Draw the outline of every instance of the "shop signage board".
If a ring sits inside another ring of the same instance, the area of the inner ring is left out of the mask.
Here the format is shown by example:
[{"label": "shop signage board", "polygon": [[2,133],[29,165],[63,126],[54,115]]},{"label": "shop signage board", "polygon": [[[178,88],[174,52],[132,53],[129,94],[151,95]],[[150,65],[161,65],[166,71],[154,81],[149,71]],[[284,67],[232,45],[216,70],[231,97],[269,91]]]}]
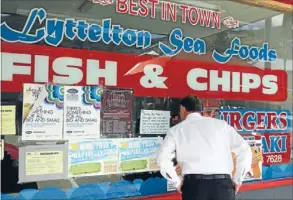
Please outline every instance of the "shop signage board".
[{"label": "shop signage board", "polygon": [[119,172],[122,173],[147,172],[150,171],[159,171],[159,167],[156,163],[156,159],[159,148],[162,141],[162,137],[158,137],[156,138],[141,138],[125,139],[121,139],[121,142],[119,146]]},{"label": "shop signage board", "polygon": [[132,133],[132,113],[133,91],[128,89],[103,88],[102,96],[102,100],[101,121],[102,119],[101,126],[101,135],[108,138],[113,137],[129,137]]},{"label": "shop signage board", "polygon": [[[104,44],[108,44],[112,43],[116,45],[124,44],[129,47],[135,47],[139,49],[145,49],[150,47],[152,43],[153,34],[145,30],[138,30],[125,28],[120,25],[112,24],[111,18],[103,19],[101,25],[95,24],[90,24],[83,20],[77,20],[70,18],[64,20],[53,18],[48,18],[46,11],[42,8],[36,8],[32,9],[22,30],[22,31],[15,30],[7,25],[5,22],[1,23],[1,39],[6,42],[32,44],[44,41],[49,45],[54,47],[59,46],[63,39],[65,37],[70,40],[77,38],[82,41],[87,40],[91,42],[103,42]],[[229,62],[234,56],[244,60],[248,59],[254,61],[273,62],[277,60],[277,53],[276,49],[271,49],[267,43],[264,43],[260,48],[243,44],[239,38],[234,38],[231,42],[230,47],[226,50],[224,54],[213,50],[212,57],[217,63],[224,64]],[[182,51],[188,53],[192,53],[200,55],[206,54],[206,44],[203,39],[197,38],[185,37],[182,30],[179,28],[174,28],[169,35],[169,43],[159,42],[158,48],[166,57],[173,57]],[[219,14],[214,14],[213,19],[210,25],[213,29],[221,24]],[[46,21],[43,26],[37,29],[33,35],[30,31],[35,23],[39,23],[43,21]],[[122,12],[126,12],[128,9],[124,4],[120,10]],[[199,19],[195,19],[194,23],[198,23]],[[203,12],[208,12],[207,10],[203,10]],[[203,22],[205,20],[199,20]]]},{"label": "shop signage board", "polygon": [[[251,149],[252,155],[252,164],[251,169],[247,175],[246,176],[244,180],[245,181],[259,180],[262,179],[262,161],[263,163],[262,154],[262,144],[261,140],[248,140]],[[236,168],[236,165],[237,161],[234,153],[232,153],[233,161],[234,165],[234,169],[232,173],[232,176],[234,176]]]},{"label": "shop signage board", "polygon": [[100,120],[101,98],[101,87],[97,86],[64,86],[64,139],[72,140],[81,139],[91,139],[100,138]]},{"label": "shop signage board", "polygon": [[[225,97],[225,99],[250,100],[283,101],[287,99],[287,73],[283,70],[265,70],[254,67],[235,65],[220,65],[216,63],[209,63],[190,60],[184,60],[173,58],[156,58],[149,56],[138,56],[126,54],[83,50],[37,46],[38,45],[11,44],[2,42],[2,91],[18,92],[22,90],[22,84],[26,82],[34,83],[43,82],[50,82],[63,85],[97,85],[100,83],[107,87],[128,88],[132,88],[135,96],[172,97],[182,97],[188,94],[193,94],[201,98],[210,98],[215,99]],[[227,77],[222,81],[222,76]]]},{"label": "shop signage board", "polygon": [[63,135],[62,131],[63,123],[63,86],[48,84],[23,84],[23,117],[22,136],[22,140],[61,140]]},{"label": "shop signage board", "polygon": [[256,110],[250,109],[224,109],[220,111],[220,119],[225,120],[241,134],[246,133],[254,133],[258,132],[269,133],[277,133],[290,132],[292,127],[291,120],[291,110],[266,110],[254,109]]},{"label": "shop signage board", "polygon": [[69,176],[72,177],[93,176],[97,175],[114,174],[118,173],[118,148],[119,140],[103,139],[98,140],[78,141],[70,141],[69,148],[69,160],[68,158],[69,163],[68,168],[69,166]]},{"label": "shop signage board", "polygon": [[266,165],[277,164],[288,163],[290,162],[291,152],[291,148],[290,144],[291,138],[291,134],[289,133],[265,133],[267,134],[252,135],[248,135],[243,137],[247,140],[253,140],[257,139],[262,141],[263,155],[263,164]]}]

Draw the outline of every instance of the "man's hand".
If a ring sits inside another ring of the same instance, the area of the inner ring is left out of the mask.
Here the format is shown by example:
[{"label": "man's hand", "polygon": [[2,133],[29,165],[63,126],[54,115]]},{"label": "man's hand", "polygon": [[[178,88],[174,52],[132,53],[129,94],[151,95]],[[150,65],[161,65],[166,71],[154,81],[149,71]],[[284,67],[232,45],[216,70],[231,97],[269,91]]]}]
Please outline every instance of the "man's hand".
[{"label": "man's hand", "polygon": [[182,189],[181,191],[183,183],[182,180],[180,184],[177,188],[176,188],[179,193],[182,194]]},{"label": "man's hand", "polygon": [[182,169],[177,163],[176,168],[176,172],[178,176],[181,176],[182,174]]},{"label": "man's hand", "polygon": [[234,187],[235,193],[236,196],[239,191],[241,186],[242,185],[238,185],[234,183]]}]

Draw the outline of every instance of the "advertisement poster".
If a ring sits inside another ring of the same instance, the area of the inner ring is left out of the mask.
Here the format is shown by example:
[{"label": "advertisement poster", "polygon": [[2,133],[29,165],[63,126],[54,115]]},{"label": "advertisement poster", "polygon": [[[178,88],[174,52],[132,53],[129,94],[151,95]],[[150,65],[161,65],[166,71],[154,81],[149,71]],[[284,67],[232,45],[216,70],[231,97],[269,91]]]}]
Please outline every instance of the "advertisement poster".
[{"label": "advertisement poster", "polygon": [[101,98],[101,88],[98,86],[64,86],[64,139],[68,140],[85,139],[93,139],[100,138],[100,120]]},{"label": "advertisement poster", "polygon": [[19,183],[31,182],[48,180],[65,179],[68,177],[68,144],[59,144],[57,145],[40,145],[21,147],[19,149]]},{"label": "advertisement poster", "polygon": [[[262,145],[261,140],[250,140],[248,141],[251,148],[252,156],[252,163],[251,170],[246,176],[244,181],[246,181],[257,180],[262,179]],[[234,165],[234,169],[232,173],[232,176],[234,176],[236,168],[236,158],[234,153],[232,153],[232,156]]]},{"label": "advertisement poster", "polygon": [[220,111],[220,119],[225,120],[241,134],[257,132],[264,133],[277,133],[290,132],[292,126],[290,118],[291,114],[290,110],[262,110],[240,109],[224,109]]},{"label": "advertisement poster", "polygon": [[1,135],[16,135],[16,106],[14,105],[1,105],[1,125],[0,123],[1,131]]},{"label": "advertisement poster", "polygon": [[140,134],[153,134],[157,135],[166,134],[170,127],[170,119],[171,121],[170,111],[149,110],[148,110],[141,110],[140,121]]},{"label": "advertisement poster", "polygon": [[132,107],[133,91],[129,89],[117,89],[103,88],[102,100],[101,121],[102,119],[101,127],[102,131],[100,134],[108,138],[113,137],[128,137],[132,132]]},{"label": "advertisement poster", "polygon": [[156,138],[147,138],[125,139],[121,139],[121,142],[119,148],[119,171],[122,173],[127,173],[151,171],[155,171],[159,170],[159,168],[156,163],[156,157],[162,141],[162,138],[158,137]]},{"label": "advertisement poster", "polygon": [[48,85],[34,84],[24,84],[23,89],[23,117],[22,136],[22,140],[61,140],[63,132],[62,133],[63,123],[63,97],[64,99],[63,90],[63,86],[47,84]]},{"label": "advertisement poster", "polygon": [[3,160],[4,158],[4,141],[2,138],[0,141],[0,149],[1,153],[0,151],[0,157],[1,159],[0,160]]},{"label": "advertisement poster", "polygon": [[263,134],[254,136],[245,136],[243,137],[247,140],[253,140],[258,139],[262,141],[263,157],[263,164],[266,165],[279,164],[290,163],[291,149],[290,144],[291,138],[291,134],[289,133],[265,133],[267,134]]},{"label": "advertisement poster", "polygon": [[69,176],[73,177],[84,176],[102,175],[109,174],[114,174],[118,172],[118,146],[119,140],[101,139],[100,140],[82,141],[71,141],[69,147]]}]

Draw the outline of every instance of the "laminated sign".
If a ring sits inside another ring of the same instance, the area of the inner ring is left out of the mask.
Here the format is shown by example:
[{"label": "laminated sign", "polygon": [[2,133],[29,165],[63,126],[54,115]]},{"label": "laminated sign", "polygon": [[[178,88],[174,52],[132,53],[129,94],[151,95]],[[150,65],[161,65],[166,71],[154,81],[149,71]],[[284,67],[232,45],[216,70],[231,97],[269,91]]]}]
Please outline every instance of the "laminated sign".
[{"label": "laminated sign", "polygon": [[158,165],[156,163],[156,159],[159,148],[162,141],[162,138],[137,138],[135,139],[122,139],[119,148],[119,171],[122,173],[143,172],[148,171],[158,171],[159,169]]},{"label": "laminated sign", "polygon": [[69,148],[69,176],[75,177],[82,176],[89,176],[111,174],[116,174],[118,171],[118,144],[119,140],[103,139],[98,140],[82,141],[71,141]]},{"label": "laminated sign", "polygon": [[91,139],[100,138],[100,120],[101,98],[101,88],[97,86],[65,86],[64,89],[64,139]]},{"label": "laminated sign", "polygon": [[37,84],[24,84],[23,89],[23,117],[22,136],[22,140],[62,140],[63,115],[63,101],[64,97],[63,92],[63,86],[49,84],[45,85]]}]

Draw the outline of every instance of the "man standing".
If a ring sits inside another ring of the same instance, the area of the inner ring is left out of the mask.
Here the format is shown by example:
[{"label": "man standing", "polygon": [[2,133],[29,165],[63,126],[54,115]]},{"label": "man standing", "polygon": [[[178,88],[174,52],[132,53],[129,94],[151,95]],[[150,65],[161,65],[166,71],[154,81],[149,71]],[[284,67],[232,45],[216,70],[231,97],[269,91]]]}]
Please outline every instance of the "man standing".
[{"label": "man standing", "polygon": [[[234,200],[237,193],[246,174],[251,169],[252,155],[249,144],[237,133],[235,129],[222,120],[200,116],[200,102],[195,96],[189,96],[182,99],[180,103],[180,115],[182,122],[171,128],[168,132],[162,144],[158,155],[157,162],[161,169],[162,175],[167,179],[174,182],[178,191],[182,194],[183,200]],[[182,170],[182,179],[177,175],[175,166],[172,160],[175,156],[175,152],[177,161]],[[235,175],[232,180],[231,176],[233,169],[232,151],[236,156],[237,162]]]}]

